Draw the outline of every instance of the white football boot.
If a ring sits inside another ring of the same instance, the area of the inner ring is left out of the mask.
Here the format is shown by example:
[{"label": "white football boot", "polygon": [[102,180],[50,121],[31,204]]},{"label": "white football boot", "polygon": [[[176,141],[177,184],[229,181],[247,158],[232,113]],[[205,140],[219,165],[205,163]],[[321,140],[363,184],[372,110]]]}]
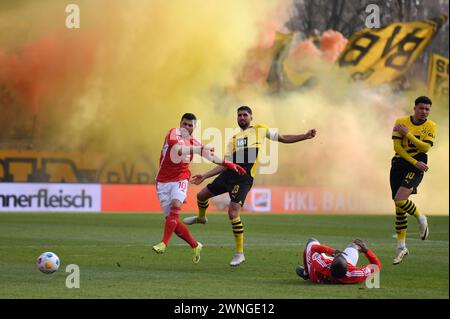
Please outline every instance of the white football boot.
[{"label": "white football boot", "polygon": [[397,250],[397,254],[393,261],[393,265],[396,265],[402,262],[403,258],[407,256],[409,253],[408,249],[406,247],[404,248],[398,248]]},{"label": "white football boot", "polygon": [[198,224],[196,223],[202,224],[206,224],[207,222],[208,221],[206,217],[201,218],[196,216],[192,216],[190,217],[186,217],[183,219],[183,223],[187,225]]},{"label": "white football boot", "polygon": [[241,264],[245,261],[245,258],[244,253],[235,253],[233,258],[230,263],[230,266],[235,267],[235,266],[239,266]]},{"label": "white football boot", "polygon": [[419,230],[420,238],[423,240],[427,239],[427,238],[429,235],[429,230],[426,216],[424,215],[423,215],[419,217]]}]

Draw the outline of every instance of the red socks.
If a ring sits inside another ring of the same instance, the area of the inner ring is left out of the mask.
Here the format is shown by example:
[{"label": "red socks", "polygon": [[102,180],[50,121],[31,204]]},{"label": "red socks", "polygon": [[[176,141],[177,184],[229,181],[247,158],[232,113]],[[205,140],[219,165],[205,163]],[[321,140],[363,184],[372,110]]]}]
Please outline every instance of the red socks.
[{"label": "red socks", "polygon": [[193,248],[197,247],[197,242],[191,235],[188,229],[182,222],[178,222],[175,232],[178,236],[184,240]]},{"label": "red socks", "polygon": [[170,212],[166,219],[164,227],[164,233],[163,237],[162,242],[167,245],[179,221],[178,217],[180,209],[181,208],[171,207]]},{"label": "red socks", "polygon": [[180,237],[184,240],[193,248],[197,247],[197,242],[193,238],[190,233],[187,227],[179,220],[179,216],[180,208],[174,207],[172,206],[170,210],[169,214],[166,219],[164,229],[164,233],[162,241],[167,245],[174,231]]}]

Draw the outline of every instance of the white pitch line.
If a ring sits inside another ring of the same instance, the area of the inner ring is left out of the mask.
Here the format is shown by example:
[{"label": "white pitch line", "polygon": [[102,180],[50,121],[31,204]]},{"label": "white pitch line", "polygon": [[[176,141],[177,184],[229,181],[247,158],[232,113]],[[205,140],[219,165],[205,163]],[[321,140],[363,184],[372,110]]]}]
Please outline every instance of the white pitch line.
[{"label": "white pitch line", "polygon": [[[116,247],[120,248],[133,247],[145,247],[150,248],[152,244],[117,244],[93,245],[50,245],[54,248],[59,247],[69,248],[73,247],[80,248],[87,248],[110,247]],[[271,243],[259,244],[255,244],[247,243],[245,247],[280,247],[289,246],[301,248],[304,246],[304,243],[296,243],[292,242],[282,243],[281,242],[275,243]],[[448,245],[450,241],[432,240],[427,240],[423,241],[419,239],[409,238],[408,237],[408,241],[419,241],[425,244],[444,244]],[[204,247],[233,247],[236,245],[226,243],[222,244],[218,243],[204,243]],[[43,245],[35,246],[37,245],[28,245],[19,247],[25,248],[29,248],[42,249]],[[390,246],[394,244],[386,243],[379,243],[374,246],[382,247],[380,246]],[[188,245],[184,243],[175,243],[170,245],[179,247]],[[10,248],[15,246],[10,245],[8,246],[0,246],[0,249]]]},{"label": "white pitch line", "polygon": [[[425,240],[414,238],[408,238],[407,236],[407,240],[410,241],[415,241],[434,243],[447,243],[448,245],[449,241],[435,240]],[[393,236],[392,234],[392,238],[396,239],[397,237],[395,233]]]}]

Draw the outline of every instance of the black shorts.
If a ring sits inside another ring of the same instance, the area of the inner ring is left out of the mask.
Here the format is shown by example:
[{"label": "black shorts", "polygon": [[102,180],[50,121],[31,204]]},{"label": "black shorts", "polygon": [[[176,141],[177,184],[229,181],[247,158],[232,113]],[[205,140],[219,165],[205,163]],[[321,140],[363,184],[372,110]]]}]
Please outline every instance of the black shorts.
[{"label": "black shorts", "polygon": [[412,192],[412,194],[417,194],[417,188],[421,182],[424,176],[424,172],[417,169],[408,163],[410,165],[406,165],[401,161],[397,161],[399,160],[393,157],[390,173],[390,183],[392,195],[392,199],[394,199],[397,192],[400,187],[404,187],[410,189]]},{"label": "black shorts", "polygon": [[237,203],[243,206],[247,195],[251,188],[253,184],[253,178],[249,175],[238,175],[237,173],[230,171],[225,171],[218,176],[213,182],[207,185],[208,190],[216,196],[224,193],[228,192],[231,200],[231,202]]}]

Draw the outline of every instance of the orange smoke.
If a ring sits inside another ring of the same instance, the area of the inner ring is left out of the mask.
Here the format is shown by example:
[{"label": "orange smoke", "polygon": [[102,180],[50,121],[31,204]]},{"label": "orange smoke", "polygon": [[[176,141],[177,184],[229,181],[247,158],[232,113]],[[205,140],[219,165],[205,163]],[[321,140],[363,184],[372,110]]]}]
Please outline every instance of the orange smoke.
[{"label": "orange smoke", "polygon": [[286,66],[297,72],[308,71],[313,69],[316,63],[323,60],[331,62],[335,62],[344,49],[348,41],[341,33],[331,30],[327,30],[322,35],[320,39],[320,47],[317,47],[312,40],[306,40],[292,47],[285,61]]},{"label": "orange smoke", "polygon": [[79,81],[88,76],[92,69],[94,62],[94,55],[95,43],[93,38],[78,32],[73,34],[64,31],[44,36],[24,48],[22,52],[17,54],[10,53],[6,53],[0,50],[0,86],[4,86],[8,89],[14,91],[18,97],[35,114],[39,111],[40,105],[43,99],[47,99],[60,93],[64,86],[75,81]]},{"label": "orange smoke", "polygon": [[320,49],[323,58],[329,61],[335,62],[344,50],[347,44],[348,40],[340,33],[336,31],[330,30],[326,30],[322,35],[320,42]]},{"label": "orange smoke", "polygon": [[292,48],[286,58],[285,65],[287,67],[291,70],[297,72],[302,72],[311,69],[316,62],[318,61],[322,54],[321,52],[314,44],[311,40],[307,40],[300,43],[295,47]]}]

